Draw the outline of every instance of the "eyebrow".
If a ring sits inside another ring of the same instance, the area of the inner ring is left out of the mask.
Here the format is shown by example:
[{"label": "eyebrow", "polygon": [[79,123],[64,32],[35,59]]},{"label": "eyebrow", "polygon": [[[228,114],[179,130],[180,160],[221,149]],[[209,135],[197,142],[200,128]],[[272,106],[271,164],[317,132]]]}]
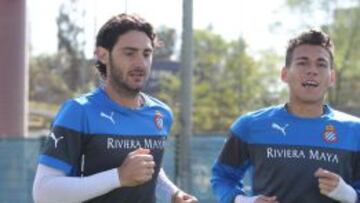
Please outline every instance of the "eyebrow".
[{"label": "eyebrow", "polygon": [[[303,56],[301,57],[295,58],[295,60],[309,60],[309,57]],[[322,58],[318,58],[317,61],[326,62],[330,62],[324,58],[320,57]]]},{"label": "eyebrow", "polygon": [[[124,51],[139,51],[139,49],[134,47],[126,47],[122,48]],[[150,48],[145,48],[144,51],[147,52],[151,52],[154,50]]]},{"label": "eyebrow", "polygon": [[329,61],[323,58],[319,58],[318,60],[317,58],[317,61],[326,62],[328,63]]},{"label": "eyebrow", "polygon": [[301,56],[303,57],[298,57],[294,59],[296,60],[308,60],[309,58],[305,56]]}]

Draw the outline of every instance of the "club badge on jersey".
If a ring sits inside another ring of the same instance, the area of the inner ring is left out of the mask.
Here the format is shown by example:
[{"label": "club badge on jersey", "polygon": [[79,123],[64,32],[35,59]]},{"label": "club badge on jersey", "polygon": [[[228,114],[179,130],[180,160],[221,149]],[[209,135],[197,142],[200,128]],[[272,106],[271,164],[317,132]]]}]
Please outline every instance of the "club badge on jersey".
[{"label": "club badge on jersey", "polygon": [[160,130],[162,129],[164,124],[163,121],[163,115],[158,111],[156,111],[154,118],[154,122],[156,127]]},{"label": "club badge on jersey", "polygon": [[333,143],[337,142],[337,135],[335,129],[335,127],[333,125],[329,124],[325,126],[325,132],[323,134],[323,138],[325,142],[329,143]]}]

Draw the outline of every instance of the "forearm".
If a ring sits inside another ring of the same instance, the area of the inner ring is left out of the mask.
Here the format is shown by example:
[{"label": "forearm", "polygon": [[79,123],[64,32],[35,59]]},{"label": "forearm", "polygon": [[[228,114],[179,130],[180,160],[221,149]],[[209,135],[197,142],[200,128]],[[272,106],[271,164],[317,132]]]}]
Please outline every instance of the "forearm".
[{"label": "forearm", "polygon": [[180,189],[167,177],[167,176],[163,169],[161,168],[157,179],[156,192],[156,196],[161,198],[164,202],[171,202],[172,197],[175,192]]},{"label": "forearm", "polygon": [[39,164],[34,182],[33,191],[33,198],[36,203],[54,203],[67,202],[72,203],[85,201],[104,194],[118,187],[120,187],[120,183],[117,171],[117,169],[113,169],[99,173],[86,177],[70,177],[66,176],[62,171],[40,164]]},{"label": "forearm", "polygon": [[353,203],[357,202],[358,197],[356,192],[354,188],[353,188],[349,185],[341,178],[340,177],[339,183],[335,189],[326,195],[331,198],[339,201],[343,203]]},{"label": "forearm", "polygon": [[236,196],[242,194],[241,190],[235,186],[225,183],[214,183],[213,181],[212,185],[213,191],[215,195],[221,203],[234,203]]},{"label": "forearm", "polygon": [[220,163],[221,162],[216,162],[212,170],[211,186],[215,195],[221,203],[233,203],[235,199],[236,196],[240,194],[244,194],[243,190],[243,186],[239,180],[241,180],[244,172],[233,167],[228,166]]}]

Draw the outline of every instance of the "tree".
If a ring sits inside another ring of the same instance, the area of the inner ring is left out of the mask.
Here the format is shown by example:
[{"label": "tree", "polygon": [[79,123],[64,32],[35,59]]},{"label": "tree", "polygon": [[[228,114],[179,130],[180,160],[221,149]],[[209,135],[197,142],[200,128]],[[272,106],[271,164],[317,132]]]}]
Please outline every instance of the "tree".
[{"label": "tree", "polygon": [[61,73],[68,86],[71,91],[78,91],[86,86],[86,83],[90,81],[87,79],[89,75],[87,69],[86,69],[84,49],[85,42],[84,41],[84,26],[79,23],[80,20],[84,18],[85,12],[79,9],[77,0],[70,0],[61,4],[58,17],[57,17],[56,21],[58,28],[58,49],[61,64]]},{"label": "tree", "polygon": [[60,62],[60,58],[56,55],[42,55],[35,57],[31,57],[29,65],[30,65],[29,89],[29,100],[33,101],[57,104],[61,103],[72,94],[68,87],[58,72],[59,68],[57,67]]},{"label": "tree", "polygon": [[92,61],[85,58],[84,51],[84,39],[83,26],[78,21],[82,19],[85,13],[80,11],[76,0],[71,0],[63,3],[60,7],[58,16],[56,20],[58,27],[58,53],[51,55],[30,56],[30,100],[59,104],[63,102],[66,98],[72,97],[76,93],[82,92],[93,87],[97,81],[95,79],[95,68],[90,68]]},{"label": "tree", "polygon": [[193,120],[194,125],[193,130],[196,131],[210,131],[219,129],[218,119],[221,118],[220,111],[217,98],[219,93],[217,88],[222,81],[221,75],[227,56],[228,44],[221,36],[212,32],[210,28],[206,30],[195,30],[194,35],[194,74],[193,103],[194,107]]},{"label": "tree", "polygon": [[[277,66],[271,63],[265,64],[257,61],[247,53],[247,46],[245,41],[241,38],[235,41],[227,42],[220,36],[213,33],[209,30],[203,30],[195,31],[195,41],[194,45],[195,49],[195,71],[194,78],[195,82],[194,89],[194,131],[226,131],[236,117],[245,112],[250,111],[279,100],[280,95],[276,87],[279,83],[272,83],[278,77]],[[268,57],[272,59],[275,64],[279,58],[269,54]]]},{"label": "tree", "polygon": [[[194,58],[193,119],[195,132],[207,132],[226,131],[237,116],[243,113],[260,107],[278,102],[284,97],[283,88],[279,88],[279,70],[278,66],[280,58],[272,51],[263,51],[260,55],[260,59],[256,60],[247,53],[247,46],[245,41],[241,38],[235,41],[228,42],[209,28],[204,30],[194,30]],[[175,118],[179,111],[179,96],[180,80],[178,74],[164,74],[159,78],[160,84],[160,91],[156,96],[171,106],[174,112]],[[174,132],[177,132],[179,120],[176,120]]]},{"label": "tree", "polygon": [[221,111],[221,119],[219,123],[223,126],[229,127],[236,117],[247,112],[270,105],[276,104],[282,100],[283,96],[283,89],[279,87],[281,86],[279,79],[279,65],[280,58],[272,51],[264,51],[260,54],[260,58],[256,60],[247,53],[247,47],[246,42],[240,38],[238,40],[230,43],[229,52],[222,76],[222,82],[219,84],[218,91],[222,93],[217,99],[220,102],[218,107]]},{"label": "tree", "polygon": [[335,55],[337,78],[336,84],[329,98],[332,103],[339,106],[342,105],[352,106],[357,105],[360,98],[358,94],[354,94],[354,90],[359,90],[360,69],[359,65],[360,61],[359,57],[360,53],[360,6],[354,8],[336,9],[334,16],[334,20],[333,24],[329,25],[328,28],[331,32],[336,46]]}]

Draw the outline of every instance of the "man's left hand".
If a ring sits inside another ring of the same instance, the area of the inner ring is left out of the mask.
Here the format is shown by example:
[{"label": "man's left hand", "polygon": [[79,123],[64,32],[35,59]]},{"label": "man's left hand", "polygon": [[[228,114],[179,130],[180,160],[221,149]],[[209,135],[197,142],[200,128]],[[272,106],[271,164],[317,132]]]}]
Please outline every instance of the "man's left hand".
[{"label": "man's left hand", "polygon": [[336,188],[339,182],[340,177],[337,174],[321,168],[319,168],[315,173],[315,177],[317,177],[320,191],[321,194],[326,195],[332,191]]},{"label": "man's left hand", "polygon": [[320,191],[320,193],[335,200],[339,201],[343,203],[355,203],[357,200],[357,194],[354,188],[345,182],[341,176],[337,174],[321,168],[320,168],[315,172],[314,176],[318,178],[318,182]]}]

